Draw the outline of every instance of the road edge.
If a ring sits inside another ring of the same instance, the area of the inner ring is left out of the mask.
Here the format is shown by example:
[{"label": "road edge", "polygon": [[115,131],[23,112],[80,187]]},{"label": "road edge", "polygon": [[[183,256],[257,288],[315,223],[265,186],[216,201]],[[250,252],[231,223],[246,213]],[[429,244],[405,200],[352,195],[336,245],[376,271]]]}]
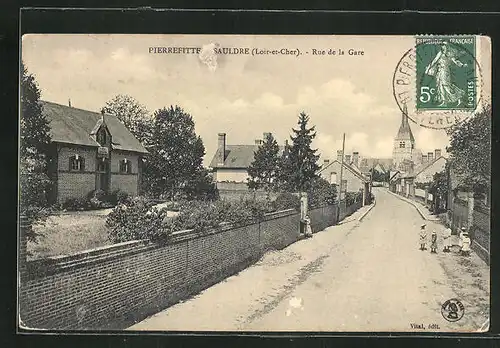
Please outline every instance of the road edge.
[{"label": "road edge", "polygon": [[375,197],[374,201],[368,209],[358,218],[358,222],[361,222],[364,217],[371,211],[376,204],[376,199]]},{"label": "road edge", "polygon": [[411,200],[404,197],[402,197],[395,193],[390,191],[391,190],[387,190],[390,194],[401,200],[410,204],[416,209],[419,214],[424,220],[431,221],[435,221],[439,222],[441,220],[438,218],[432,218],[434,219],[429,218],[426,214],[422,212],[420,208]]}]

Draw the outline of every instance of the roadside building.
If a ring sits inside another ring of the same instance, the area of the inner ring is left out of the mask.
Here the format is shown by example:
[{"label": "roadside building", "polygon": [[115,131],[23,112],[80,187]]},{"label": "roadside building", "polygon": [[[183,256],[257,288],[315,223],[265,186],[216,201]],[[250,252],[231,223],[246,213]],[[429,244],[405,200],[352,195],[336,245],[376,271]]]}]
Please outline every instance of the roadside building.
[{"label": "roadside building", "polygon": [[132,195],[136,195],[140,192],[142,160],[147,151],[122,123],[114,115],[107,115],[49,102],[43,101],[43,113],[50,122],[52,143],[50,156],[54,159],[52,168],[49,168],[49,174],[55,184],[51,197],[52,202],[63,203],[68,199],[84,197],[92,191],[98,189],[108,192],[118,189]]},{"label": "roadside building", "polygon": [[[248,169],[254,159],[254,154],[263,142],[261,139],[256,139],[253,145],[242,144],[234,145],[228,145],[227,140],[226,133],[219,133],[217,150],[212,159],[209,166],[213,171],[213,176],[220,194],[223,196],[238,195],[249,191],[247,184],[249,178]],[[288,146],[286,142],[284,146],[280,146],[279,157]],[[272,134],[267,132],[263,134],[263,139]]]},{"label": "roadside building", "polygon": [[[331,161],[326,158],[319,172],[321,177],[330,183],[342,188],[341,192],[356,192],[363,191],[366,196],[370,191],[370,179],[368,175],[363,174],[353,161],[351,156],[348,154],[344,157],[344,161],[342,161],[342,152],[340,149],[337,153],[337,159]],[[342,183],[340,182],[340,178],[341,166],[342,168]]]}]

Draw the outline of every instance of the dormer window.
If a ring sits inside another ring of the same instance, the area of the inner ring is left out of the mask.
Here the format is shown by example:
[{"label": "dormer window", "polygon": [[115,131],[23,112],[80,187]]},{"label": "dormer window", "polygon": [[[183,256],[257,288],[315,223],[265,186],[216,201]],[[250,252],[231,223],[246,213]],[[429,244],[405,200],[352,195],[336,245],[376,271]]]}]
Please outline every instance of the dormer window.
[{"label": "dormer window", "polygon": [[126,159],[124,159],[120,161],[120,173],[131,173],[131,164],[130,160]]},{"label": "dormer window", "polygon": [[405,142],[403,141],[399,143],[399,147],[401,148],[405,148]]},{"label": "dormer window", "polygon": [[84,171],[85,169],[85,164],[84,159],[83,157],[78,155],[77,153],[69,158],[69,167],[70,171]]},{"label": "dormer window", "polygon": [[103,128],[102,128],[98,131],[97,136],[97,142],[102,146],[104,146],[105,145],[107,141],[107,137],[106,130]]}]

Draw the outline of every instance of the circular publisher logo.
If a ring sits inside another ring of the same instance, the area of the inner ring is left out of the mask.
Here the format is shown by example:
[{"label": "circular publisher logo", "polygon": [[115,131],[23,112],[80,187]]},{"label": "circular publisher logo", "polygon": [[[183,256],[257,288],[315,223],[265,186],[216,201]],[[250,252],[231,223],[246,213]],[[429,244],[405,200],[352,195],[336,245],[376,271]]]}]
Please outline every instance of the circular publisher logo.
[{"label": "circular publisher logo", "polygon": [[448,321],[453,322],[459,321],[463,316],[465,311],[464,310],[464,306],[459,299],[450,299],[443,303],[443,304],[441,308],[441,312],[443,317]]}]

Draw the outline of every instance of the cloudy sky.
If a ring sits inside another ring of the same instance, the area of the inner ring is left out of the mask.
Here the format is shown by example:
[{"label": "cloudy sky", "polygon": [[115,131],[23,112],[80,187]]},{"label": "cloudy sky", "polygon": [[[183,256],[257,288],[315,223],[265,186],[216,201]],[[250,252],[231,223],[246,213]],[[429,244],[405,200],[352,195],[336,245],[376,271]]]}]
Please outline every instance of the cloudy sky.
[{"label": "cloudy sky", "polygon": [[[292,127],[296,127],[298,113],[304,111],[310,116],[311,124],[316,126],[317,136],[313,145],[318,149],[323,159],[335,157],[336,150],[341,148],[342,133],[346,132],[346,151],[359,151],[362,157],[391,157],[394,137],[399,127],[401,115],[392,95],[392,76],[400,58],[415,43],[412,37],[286,36],[200,36],[164,35],[24,35],[22,42],[22,58],[29,71],[35,75],[42,92],[42,99],[66,105],[70,98],[73,107],[97,111],[116,94],[129,94],[152,111],[165,106],[178,105],[193,116],[196,124],[196,131],[203,139],[206,149],[205,164],[213,156],[217,142],[217,133],[226,132],[228,144],[251,144],[265,132],[272,132],[281,145],[287,139]],[[241,47],[269,49],[281,48],[300,49],[303,54],[299,56],[241,55],[218,55],[216,69],[211,69],[195,54],[149,54],[148,47],[201,47],[217,43],[222,47]],[[425,152],[446,147],[448,140],[444,131],[423,128],[411,123],[417,146]],[[312,55],[312,49],[327,50],[345,50],[345,56]],[[364,51],[364,55],[348,56],[349,48]]]}]

